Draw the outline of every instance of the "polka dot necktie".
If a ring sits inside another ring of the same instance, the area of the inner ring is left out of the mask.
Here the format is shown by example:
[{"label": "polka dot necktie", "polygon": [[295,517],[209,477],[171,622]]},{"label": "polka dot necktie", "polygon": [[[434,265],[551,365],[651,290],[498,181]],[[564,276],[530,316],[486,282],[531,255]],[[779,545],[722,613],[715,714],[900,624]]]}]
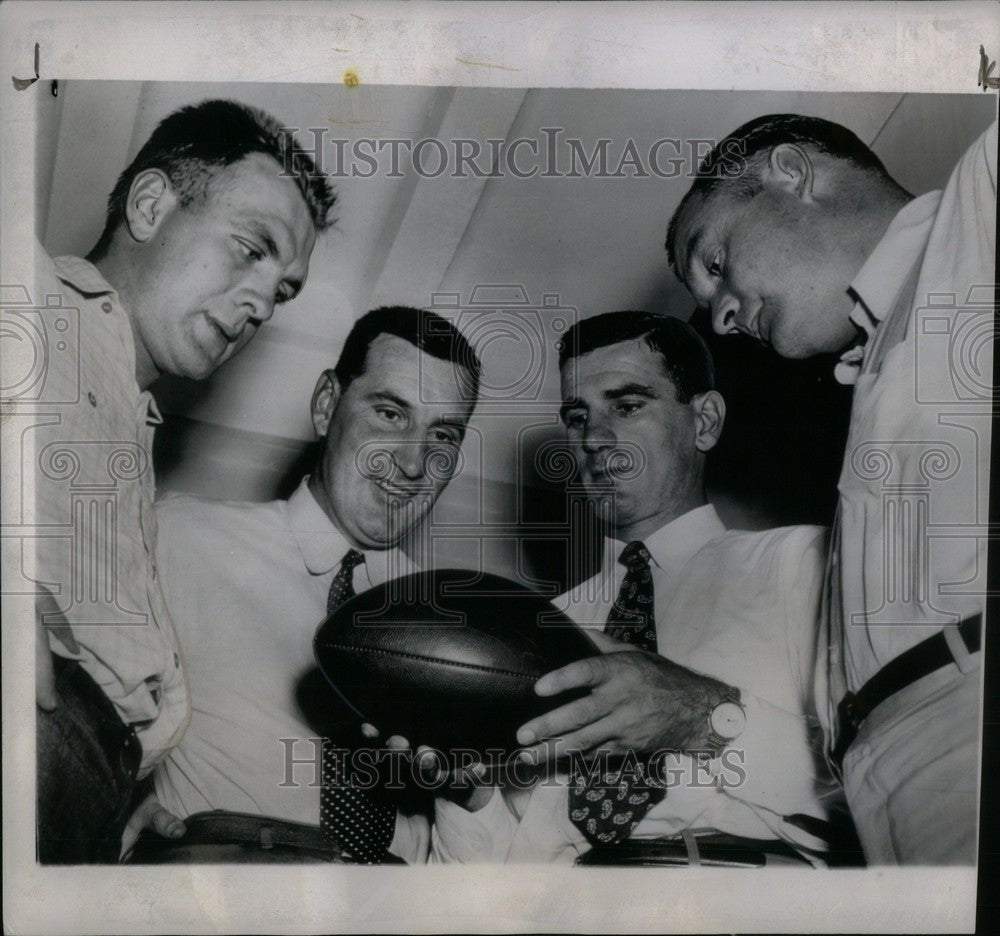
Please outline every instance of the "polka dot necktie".
[{"label": "polka dot necktie", "polygon": [[[638,757],[626,765],[621,757],[609,759],[607,770],[594,770],[589,777],[575,769],[570,778],[569,808],[570,818],[592,844],[614,844],[627,838],[650,809],[665,797],[666,789],[648,784],[648,766]],[[654,608],[654,594],[649,552],[641,541],[633,541],[626,546],[619,559],[627,570],[604,631],[613,638],[634,645],[637,649],[655,653],[657,648]]]},{"label": "polka dot necktie", "polygon": [[[322,755],[322,783],[320,799],[320,829],[333,838],[355,862],[366,864],[376,864],[381,862],[394,836],[396,810],[393,806],[375,802],[367,792],[355,786],[347,771],[347,766],[334,752],[334,744],[328,739],[324,739]],[[365,561],[363,554],[352,548],[346,553],[332,582],[328,595],[327,614],[331,614],[343,603],[354,596],[353,575],[355,567]]]}]

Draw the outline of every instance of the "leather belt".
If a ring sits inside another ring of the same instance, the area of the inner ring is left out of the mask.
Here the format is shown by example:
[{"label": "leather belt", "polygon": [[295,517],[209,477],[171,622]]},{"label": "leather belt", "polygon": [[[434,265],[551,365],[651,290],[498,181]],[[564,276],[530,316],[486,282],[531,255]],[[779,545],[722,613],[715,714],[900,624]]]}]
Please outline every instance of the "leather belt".
[{"label": "leather belt", "polygon": [[[875,708],[891,696],[920,679],[953,662],[954,658],[942,630],[901,654],[872,676],[857,693],[848,692],[838,706],[838,740],[830,756],[839,769],[843,760],[864,721]],[[981,649],[981,614],[977,614],[962,621],[956,629],[971,655]]]},{"label": "leather belt", "polygon": [[147,829],[141,834],[126,861],[137,864],[245,862],[275,861],[340,862],[346,860],[334,840],[313,826],[251,814],[216,810],[191,815],[185,819],[186,833],[179,839],[167,839]]},{"label": "leather belt", "polygon": [[[809,862],[791,847],[779,840],[760,840],[716,832],[711,834],[696,836],[699,865],[707,867],[758,868],[767,866],[769,857],[782,860],[782,864],[802,864],[808,866]],[[687,866],[692,864],[690,848],[684,840],[673,837],[654,839],[630,839],[611,845],[595,846],[577,859],[576,864],[582,866]]]}]

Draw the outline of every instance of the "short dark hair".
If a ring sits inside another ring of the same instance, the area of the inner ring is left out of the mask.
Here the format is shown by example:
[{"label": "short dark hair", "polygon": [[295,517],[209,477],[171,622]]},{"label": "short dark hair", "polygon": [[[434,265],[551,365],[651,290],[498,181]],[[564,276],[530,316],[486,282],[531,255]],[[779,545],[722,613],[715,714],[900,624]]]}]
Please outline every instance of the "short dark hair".
[{"label": "short dark hair", "polygon": [[333,223],[330,212],[336,200],[335,191],[326,176],[317,171],[311,156],[296,145],[290,132],[284,131],[273,117],[264,111],[235,101],[214,99],[181,108],[162,120],[131,163],[120,175],[109,197],[105,227],[93,252],[99,256],[106,250],[114,233],[124,221],[129,190],[137,174],[150,169],[159,169],[166,174],[183,208],[206,194],[210,182],[217,172],[253,153],[261,153],[271,157],[295,180],[309,210],[316,231],[323,231]]},{"label": "short dark hair", "polygon": [[401,338],[437,359],[449,361],[465,371],[469,379],[463,379],[460,370],[456,375],[458,388],[463,399],[477,400],[481,374],[481,366],[478,356],[467,340],[450,321],[435,313],[405,306],[384,306],[368,312],[356,321],[348,335],[335,368],[334,373],[342,391],[347,389],[352,381],[364,373],[369,347],[379,335],[386,334]]},{"label": "short dark hair", "polygon": [[889,184],[896,185],[879,158],[854,133],[842,125],[824,119],[793,114],[773,114],[755,118],[736,129],[714,147],[701,163],[691,186],[672,215],[668,226],[665,245],[671,269],[677,270],[675,253],[678,221],[686,206],[696,195],[706,198],[721,188],[737,200],[749,200],[762,190],[763,184],[760,171],[773,149],[780,144],[793,143],[849,162],[859,169],[876,174]]},{"label": "short dark hair", "polygon": [[649,348],[661,355],[665,372],[674,386],[677,402],[689,404],[694,396],[714,389],[715,383],[713,361],[708,347],[692,326],[677,318],[640,311],[625,310],[605,313],[578,321],[568,330],[559,346],[559,367],[564,368],[568,360],[604,347],[631,340],[643,340]]}]

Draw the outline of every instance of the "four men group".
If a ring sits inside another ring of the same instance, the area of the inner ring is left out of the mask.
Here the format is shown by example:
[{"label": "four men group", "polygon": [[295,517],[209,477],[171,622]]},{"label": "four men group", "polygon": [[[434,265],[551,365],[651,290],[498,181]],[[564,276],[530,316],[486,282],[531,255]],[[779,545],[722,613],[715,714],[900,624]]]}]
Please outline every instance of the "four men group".
[{"label": "four men group", "polygon": [[[945,190],[912,199],[854,134],[825,120],[777,114],[747,123],[713,149],[668,225],[668,261],[720,331],[748,333],[789,358],[844,351],[836,376],[856,386],[833,535],[813,526],[749,533],[726,530],[705,497],[704,463],[726,419],[707,348],[693,329],[674,318],[627,311],[587,317],[566,335],[560,351],[565,435],[585,490],[609,505],[601,570],[556,603],[593,632],[602,653],[541,678],[539,696],[581,689],[582,696],[523,726],[517,739],[536,760],[559,754],[544,782],[512,790],[495,778],[414,805],[356,785],[321,740],[356,730],[343,721],[317,723],[310,637],[324,615],[356,593],[414,568],[400,544],[423,521],[454,472],[480,377],[475,349],[443,318],[403,306],[374,310],[357,321],[335,368],[320,375],[310,409],[320,448],[313,469],[288,501],[248,505],[168,497],[154,511],[150,440],[159,417],[147,387],[162,372],[202,379],[246,344],[264,321],[303,287],[316,234],[327,227],[334,192],[266,114],[218,100],[182,110],[162,122],[111,193],[106,230],[88,259],[39,257],[43,291],[81,309],[79,394],[63,393],[63,418],[38,429],[38,521],[67,532],[40,541],[33,578],[45,585],[38,602],[38,831],[41,862],[115,861],[143,826],[183,841],[184,819],[213,809],[321,831],[311,840],[355,861],[610,861],[626,841],[678,864],[716,853],[755,864],[835,861],[845,826],[839,778],[868,863],[974,863],[976,854],[980,656],[986,536],[975,533],[988,477],[989,401],[956,397],[951,357],[921,353],[925,336],[955,329],[971,291],[995,281],[996,124],[964,156]],[[84,481],[113,470],[117,496],[103,513],[79,508],[60,465],[70,456]],[[672,784],[652,774],[653,751],[669,751]],[[109,585],[86,594],[85,557]],[[743,155],[740,173],[719,170],[735,151]],[[620,471],[623,451],[641,463],[634,473]],[[933,523],[956,529],[930,544]],[[621,769],[624,754],[638,755],[639,771]],[[904,500],[917,487],[924,498],[911,512]]]}]

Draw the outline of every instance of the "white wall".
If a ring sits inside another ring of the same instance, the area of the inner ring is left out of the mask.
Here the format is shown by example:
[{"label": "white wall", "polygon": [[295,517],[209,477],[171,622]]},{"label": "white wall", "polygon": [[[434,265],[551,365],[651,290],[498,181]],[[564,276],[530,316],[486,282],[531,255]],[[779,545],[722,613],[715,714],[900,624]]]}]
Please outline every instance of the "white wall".
[{"label": "white wall", "polygon": [[[339,224],[318,243],[302,297],[280,310],[247,351],[202,386],[163,381],[157,390],[169,418],[160,457],[159,488],[187,490],[225,498],[267,499],[286,489],[310,437],[308,401],[317,374],[333,364],[352,320],[367,309],[387,301],[429,307],[435,293],[454,293],[466,309],[476,286],[515,286],[547,330],[540,404],[518,403],[503,416],[486,406],[473,421],[467,472],[444,494],[438,516],[452,519],[481,504],[484,517],[497,522],[514,520],[519,459],[517,443],[530,423],[542,423],[526,435],[530,448],[559,432],[552,419],[557,391],[552,322],[621,307],[689,315],[693,304],[667,268],[663,247],[665,224],[689,182],[680,178],[419,178],[409,170],[403,178],[339,179]],[[643,154],[657,138],[716,140],[748,118],[767,112],[800,112],[839,120],[870,144],[900,182],[915,194],[940,185],[962,151],[990,121],[995,105],[990,95],[932,96],[636,91],[481,89],[409,87],[97,82],[60,82],[58,98],[41,94],[37,146],[39,235],[51,253],[86,253],[101,229],[105,201],[117,175],[162,117],[180,105],[222,95],[266,108],[291,127],[327,127],[327,138],[544,139],[541,128],[560,128],[591,151],[599,138],[611,138],[615,163],[629,138]],[[492,344],[485,357],[487,383],[509,385],[528,362],[529,347],[513,339]],[[514,544],[498,544],[487,565],[512,573],[517,567]],[[442,563],[473,564],[467,541],[443,543]]]}]

